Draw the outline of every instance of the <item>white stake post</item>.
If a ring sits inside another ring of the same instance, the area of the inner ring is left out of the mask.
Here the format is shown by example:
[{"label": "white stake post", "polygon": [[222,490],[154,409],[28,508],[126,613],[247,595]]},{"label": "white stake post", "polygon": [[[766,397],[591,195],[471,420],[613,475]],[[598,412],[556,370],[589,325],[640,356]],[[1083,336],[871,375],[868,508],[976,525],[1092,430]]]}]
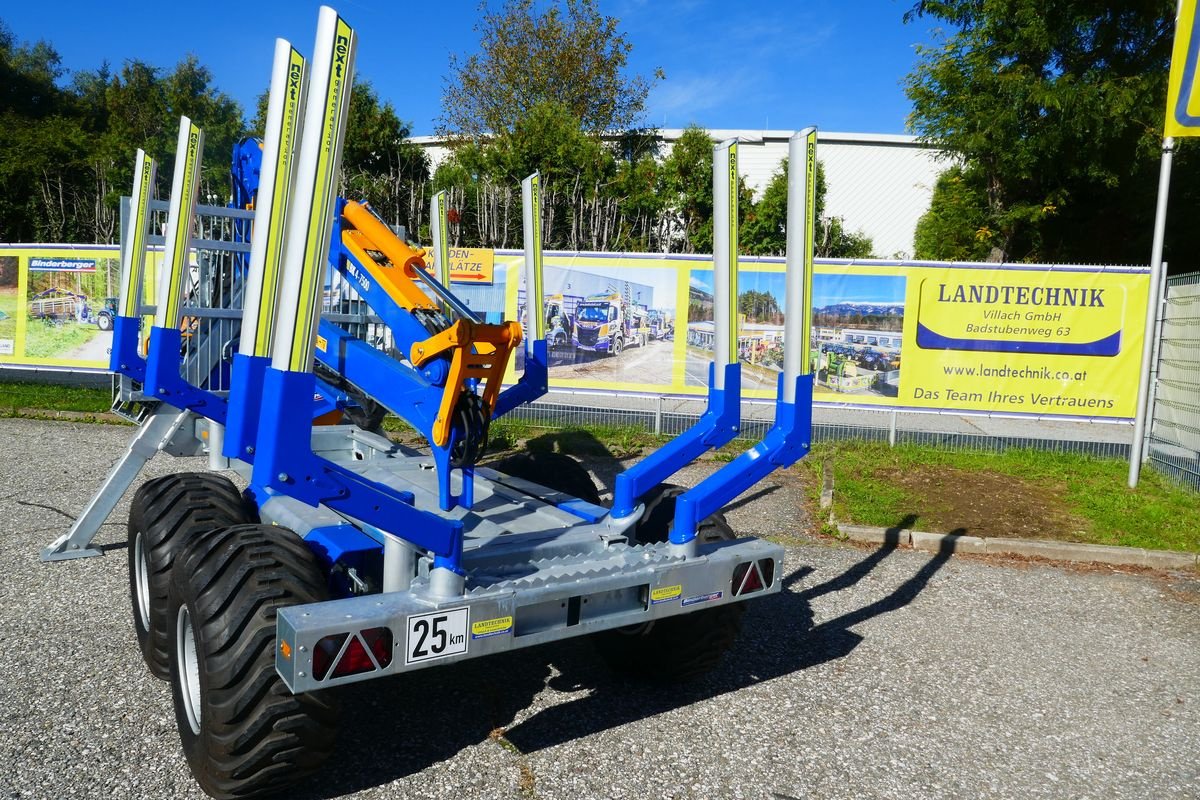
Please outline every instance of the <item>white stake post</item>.
[{"label": "white stake post", "polygon": [[788,197],[786,243],[787,259],[785,289],[786,315],[785,319],[783,403],[795,403],[795,378],[811,372],[812,291],[815,226],[816,158],[817,128],[808,127],[792,136],[789,142],[788,175]]},{"label": "white stake post", "polygon": [[531,356],[533,352],[533,341],[545,338],[545,321],[542,307],[544,302],[542,259],[540,173],[535,173],[522,180],[522,203],[527,321],[525,340],[526,353]]},{"label": "white stake post", "polygon": [[280,288],[278,321],[272,348],[272,368],[283,371],[304,372],[312,370],[313,352],[320,307],[319,299],[327,272],[338,176],[348,114],[357,42],[355,32],[332,8],[322,6],[320,13],[302,136],[296,170],[292,209],[286,224],[286,239]]},{"label": "white stake post", "polygon": [[129,216],[124,237],[125,247],[122,258],[119,298],[119,316],[137,317],[141,299],[142,277],[144,273],[147,240],[150,222],[150,203],[153,194],[157,168],[156,161],[139,148],[136,155],[135,178]]},{"label": "white stake post", "polygon": [[736,139],[729,139],[714,147],[713,164],[713,262],[714,316],[714,387],[721,390],[725,388],[724,374],[726,365],[736,363],[738,356],[738,306],[737,277],[739,240],[738,219],[738,144]]},{"label": "white stake post", "polygon": [[436,269],[439,281],[445,289],[450,287],[450,272],[447,222],[446,191],[440,191],[432,197],[430,207],[430,221]]},{"label": "white stake post", "polygon": [[239,348],[242,355],[269,357],[274,329],[280,277],[286,242],[286,229],[301,121],[305,102],[307,82],[305,58],[284,39],[277,39],[269,94],[260,182],[255,204],[254,235],[252,239]]},{"label": "white stake post", "polygon": [[201,160],[203,151],[203,131],[187,117],[182,117],[180,123],[168,216],[164,257],[160,267],[155,325],[161,328],[178,328],[181,318],[181,309],[189,267],[188,261],[192,223],[194,218]]}]

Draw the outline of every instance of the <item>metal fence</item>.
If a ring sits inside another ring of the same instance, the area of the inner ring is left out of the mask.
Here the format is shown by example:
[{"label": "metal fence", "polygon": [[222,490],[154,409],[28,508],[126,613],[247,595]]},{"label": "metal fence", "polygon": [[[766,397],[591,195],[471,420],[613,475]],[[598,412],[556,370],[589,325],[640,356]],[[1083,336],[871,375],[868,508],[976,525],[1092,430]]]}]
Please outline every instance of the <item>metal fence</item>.
[{"label": "metal fence", "polygon": [[1148,460],[1158,471],[1183,485],[1200,491],[1200,272],[1168,278],[1160,317],[1156,360],[1156,374],[1152,375],[1147,447]]},{"label": "metal fence", "polygon": [[[1012,448],[1031,448],[1125,460],[1129,458],[1132,427],[1126,420],[1117,422],[1050,417],[1041,418],[1015,415],[921,412],[887,408],[835,407],[814,408],[813,442],[849,439],[884,442],[893,445],[926,444],[948,449],[997,452]],[[705,409],[703,399],[553,389],[541,400],[515,409],[508,418],[551,430],[578,427],[613,426],[669,436],[678,434],[696,422]],[[761,439],[772,425],[775,404],[763,401],[743,403],[739,440],[747,443]]]}]

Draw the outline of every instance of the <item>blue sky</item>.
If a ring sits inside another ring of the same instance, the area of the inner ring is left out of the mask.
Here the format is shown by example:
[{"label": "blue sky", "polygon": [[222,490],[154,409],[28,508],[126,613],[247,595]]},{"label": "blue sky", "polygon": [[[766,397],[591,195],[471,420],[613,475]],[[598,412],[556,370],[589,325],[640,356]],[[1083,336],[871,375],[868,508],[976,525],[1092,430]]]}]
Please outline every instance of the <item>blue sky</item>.
[{"label": "blue sky", "polygon": [[[909,106],[901,83],[915,62],[914,43],[931,41],[931,27],[925,20],[904,26],[902,16],[912,4],[907,0],[754,0],[740,3],[711,0],[597,0],[602,13],[617,17],[634,48],[631,69],[648,76],[659,66],[667,74],[650,95],[645,122],[652,126],[677,128],[693,122],[708,128],[798,129],[812,123],[834,132],[904,133]],[[0,17],[20,41],[48,40],[58,49],[68,70],[91,70],[107,60],[115,69],[132,57],[169,69],[190,51],[212,70],[216,85],[240,102],[250,116],[257,96],[267,87],[275,36],[288,39],[306,54],[311,54],[319,2],[283,0],[157,4],[63,0],[49,5],[33,2],[4,4]],[[441,0],[432,4],[392,0],[344,0],[332,4],[360,33],[358,70],[420,135],[434,132],[450,53],[465,55],[475,50],[478,0]]]},{"label": "blue sky", "polygon": [[849,302],[882,304],[889,303],[904,304],[907,280],[902,276],[819,274],[814,274],[813,287],[813,308],[821,308],[832,304]]}]

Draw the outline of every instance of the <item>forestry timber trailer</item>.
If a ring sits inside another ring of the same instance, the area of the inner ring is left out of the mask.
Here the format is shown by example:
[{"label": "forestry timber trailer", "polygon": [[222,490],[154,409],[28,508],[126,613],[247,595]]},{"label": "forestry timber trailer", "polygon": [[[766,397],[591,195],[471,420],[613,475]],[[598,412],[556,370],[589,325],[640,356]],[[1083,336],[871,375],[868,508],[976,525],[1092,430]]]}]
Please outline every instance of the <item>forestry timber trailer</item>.
[{"label": "forestry timber trailer", "polygon": [[[612,508],[603,507],[589,476],[566,455],[528,453],[482,467],[489,421],[547,391],[537,174],[522,182],[528,330],[511,321],[485,326],[423,267],[423,254],[395,237],[367,206],[335,197],[356,48],[355,32],[333,10],[322,7],[312,68],[288,42],[277,41],[263,148],[242,144],[235,152],[235,207],[194,206],[204,136],[189,119],[182,119],[155,305],[144,302],[143,275],[152,214],[155,161],[139,151],[122,260],[121,288],[111,362],[121,379],[117,408],[142,420],[129,448],[73,527],[42,553],[46,561],[100,554],[90,540],[148,459],[158,451],[194,456],[207,447],[211,471],[170,475],[143,483],[131,501],[128,553],[134,626],[144,659],[154,675],[170,680],[181,744],[196,780],[213,797],[246,797],[278,791],[310,775],[332,753],[341,685],[586,634],[617,668],[672,681],[712,667],[735,639],[745,599],[780,591],[782,547],[732,533],[719,509],[776,468],[788,466],[809,450],[812,380],[808,367],[814,128],[792,138],[793,173],[787,287],[789,341],[774,425],[765,438],[688,491],[663,482],[697,456],[732,439],[739,430],[740,369],[736,359],[737,141],[716,147],[715,355],[706,414],[692,428],[617,477]],[[378,406],[399,414],[426,437],[429,454],[407,451],[372,430]],[[356,288],[358,298],[321,307],[334,273]],[[500,386],[508,361],[517,347],[525,347],[525,372],[513,386]],[[219,469],[235,469],[249,484],[243,493]],[[190,248],[201,248],[198,279],[188,272]],[[365,424],[318,424],[344,414]],[[144,352],[140,322],[153,315]],[[196,220],[205,237],[190,238]]]}]

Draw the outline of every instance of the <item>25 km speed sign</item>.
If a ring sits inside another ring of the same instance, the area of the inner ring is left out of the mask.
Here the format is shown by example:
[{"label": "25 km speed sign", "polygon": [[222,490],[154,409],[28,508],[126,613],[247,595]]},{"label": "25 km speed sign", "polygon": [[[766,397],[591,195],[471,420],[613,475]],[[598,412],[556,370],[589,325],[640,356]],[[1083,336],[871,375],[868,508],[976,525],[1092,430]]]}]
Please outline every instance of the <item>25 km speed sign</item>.
[{"label": "25 km speed sign", "polygon": [[468,643],[467,632],[469,613],[469,607],[464,607],[411,616],[407,617],[407,633],[405,653],[405,663],[409,664],[442,658],[467,652]]}]

